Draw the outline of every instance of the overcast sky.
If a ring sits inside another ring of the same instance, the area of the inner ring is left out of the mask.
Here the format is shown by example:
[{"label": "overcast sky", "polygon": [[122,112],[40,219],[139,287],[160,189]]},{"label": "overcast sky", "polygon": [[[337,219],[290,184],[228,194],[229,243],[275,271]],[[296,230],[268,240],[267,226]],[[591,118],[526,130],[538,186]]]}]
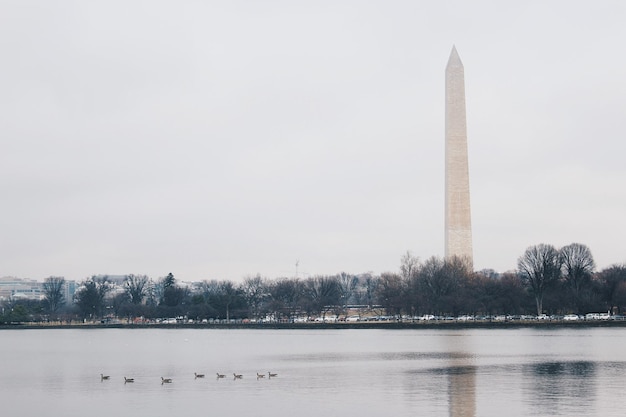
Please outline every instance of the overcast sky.
[{"label": "overcast sky", "polygon": [[398,271],[401,256],[408,251],[423,260],[444,254],[444,71],[453,44],[465,65],[469,157],[475,269],[515,270],[518,257],[530,246],[545,242],[559,247],[576,241],[590,247],[599,269],[626,261],[626,55],[626,1],[339,1],[0,1],[0,276],[43,279],[54,274],[78,281],[95,274],[146,274],[155,279],[172,272],[179,280],[227,279],[237,281],[257,273],[269,278],[295,275],[298,260],[298,277],[322,274]]}]

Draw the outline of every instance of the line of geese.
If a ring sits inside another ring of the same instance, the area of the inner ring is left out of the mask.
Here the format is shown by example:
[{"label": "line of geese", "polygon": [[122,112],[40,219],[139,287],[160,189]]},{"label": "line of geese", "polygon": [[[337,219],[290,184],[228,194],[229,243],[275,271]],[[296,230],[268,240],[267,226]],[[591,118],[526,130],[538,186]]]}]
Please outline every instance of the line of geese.
[{"label": "line of geese", "polygon": [[[172,378],[167,378],[161,377],[161,384],[168,384],[173,382]],[[124,376],[124,383],[134,383],[135,379]],[[268,379],[269,379],[279,376],[277,373],[274,373],[267,371]],[[194,373],[194,379],[205,378],[205,374]],[[233,373],[233,378],[234,380],[243,378],[243,374]],[[101,373],[101,381],[110,380],[110,375],[105,375]],[[216,379],[223,379],[227,375],[218,373],[216,373],[217,377]],[[265,378],[265,374],[259,374],[257,371],[256,376],[257,380],[263,378]]]}]

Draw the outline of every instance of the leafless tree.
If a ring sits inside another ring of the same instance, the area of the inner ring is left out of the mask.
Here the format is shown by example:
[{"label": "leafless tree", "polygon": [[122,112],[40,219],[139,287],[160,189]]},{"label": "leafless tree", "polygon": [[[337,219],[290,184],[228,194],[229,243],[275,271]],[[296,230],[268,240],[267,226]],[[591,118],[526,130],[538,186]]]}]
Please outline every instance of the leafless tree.
[{"label": "leafless tree", "polygon": [[626,265],[613,265],[597,273],[597,279],[601,286],[602,298],[605,303],[608,310],[611,311],[617,308],[620,313],[624,312],[623,307],[626,306]]},{"label": "leafless tree", "polygon": [[242,292],[248,306],[253,317],[257,318],[259,316],[261,304],[267,297],[267,286],[264,279],[258,274],[254,277],[249,277],[245,279],[241,287]]},{"label": "leafless tree", "polygon": [[241,285],[236,285],[232,282],[226,280],[222,281],[212,280],[208,281],[204,280],[200,286],[202,297],[210,308],[213,309],[218,316],[230,320],[232,313],[240,314],[245,308],[245,300]]},{"label": "leafless tree", "polygon": [[208,281],[204,279],[200,284],[200,290],[205,300],[209,300],[212,296],[216,296],[220,291],[220,283],[216,280],[212,280]]},{"label": "leafless tree", "polygon": [[231,307],[237,298],[241,291],[230,281],[222,281],[220,283],[221,301],[225,308],[226,312],[226,321],[230,320]]},{"label": "leafless tree", "polygon": [[65,286],[65,279],[62,277],[56,277],[52,276],[45,279],[43,285],[44,297],[45,303],[48,309],[51,314],[55,314],[58,310],[65,302],[64,290]]},{"label": "leafless tree", "polygon": [[318,313],[322,312],[324,317],[328,310],[335,308],[339,305],[340,299],[340,290],[337,278],[334,276],[315,276],[317,277],[308,278],[304,283],[304,293],[305,299],[308,305],[308,310]]},{"label": "leafless tree", "polygon": [[562,270],[565,283],[571,292],[577,307],[578,313],[582,313],[583,299],[585,294],[590,287],[593,271],[594,273],[595,263],[593,257],[589,248],[585,245],[577,243],[573,243],[560,249],[560,253],[562,265]]},{"label": "leafless tree", "polygon": [[358,283],[358,277],[349,274],[342,272],[337,275],[338,287],[339,285],[340,298],[343,309],[345,310],[347,305],[350,301],[353,296]]},{"label": "leafless tree", "polygon": [[443,273],[444,263],[442,259],[434,256],[425,261],[419,271],[419,288],[427,302],[427,307],[429,312],[438,314],[442,312],[443,307],[442,302],[443,297],[447,295],[450,290],[450,286]]},{"label": "leafless tree", "polygon": [[400,267],[400,273],[403,279],[408,282],[414,278],[417,274],[419,270],[419,258],[411,254],[408,250],[402,257]]},{"label": "leafless tree", "polygon": [[464,258],[454,256],[449,258],[443,259],[436,257],[432,257],[425,261],[420,267],[418,276],[419,284],[419,291],[423,298],[426,308],[432,313],[438,314],[447,313],[453,313],[461,309],[462,297],[461,290],[472,274],[469,263]]},{"label": "leafless tree", "polygon": [[150,279],[145,275],[135,275],[131,274],[126,276],[124,283],[124,288],[127,294],[129,299],[132,304],[137,305],[142,304],[142,303],[147,295]]},{"label": "leafless tree", "polygon": [[562,269],[564,278],[570,287],[578,290],[587,282],[591,279],[595,266],[594,260],[590,250],[586,245],[575,243],[569,245],[561,248],[560,252],[562,264]]},{"label": "leafless tree", "polygon": [[377,297],[380,303],[389,314],[400,314],[407,304],[407,296],[406,283],[400,275],[393,273],[383,273],[380,278],[377,290]]},{"label": "leafless tree", "polygon": [[518,272],[522,281],[532,292],[535,299],[538,315],[542,314],[543,310],[543,298],[547,289],[559,280],[561,273],[561,257],[558,250],[554,246],[546,244],[539,244],[528,248],[518,260]]},{"label": "leafless tree", "polygon": [[377,289],[380,279],[369,272],[365,277],[364,283],[365,291],[365,296],[369,310],[370,310],[377,301],[376,299]]},{"label": "leafless tree", "polygon": [[304,286],[303,282],[295,278],[281,278],[272,282],[268,285],[269,299],[269,303],[268,310],[276,315],[274,316],[285,315],[289,316],[299,308],[307,306],[302,306],[304,291]]},{"label": "leafless tree", "polygon": [[451,312],[455,315],[463,311],[467,313],[474,311],[476,306],[474,298],[470,293],[472,288],[475,287],[473,281],[473,269],[470,260],[466,257],[453,256],[445,258],[442,274],[447,285],[448,291],[445,298],[447,311]]}]

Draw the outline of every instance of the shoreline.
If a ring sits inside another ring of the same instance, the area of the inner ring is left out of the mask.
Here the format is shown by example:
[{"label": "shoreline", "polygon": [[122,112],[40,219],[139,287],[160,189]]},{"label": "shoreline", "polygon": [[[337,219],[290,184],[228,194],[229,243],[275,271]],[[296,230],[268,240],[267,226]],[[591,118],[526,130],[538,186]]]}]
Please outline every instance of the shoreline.
[{"label": "shoreline", "polygon": [[580,321],[576,322],[546,321],[472,322],[444,322],[417,322],[413,323],[393,322],[322,323],[267,323],[259,324],[255,323],[243,324],[133,324],[118,323],[114,324],[90,323],[54,324],[18,324],[0,325],[0,330],[59,329],[89,329],[93,330],[102,329],[204,329],[208,330],[217,329],[287,330],[300,330],[373,329],[411,330],[420,329],[438,329],[442,330],[459,329],[513,329],[530,328],[545,329],[568,328],[592,328],[596,327],[611,328],[621,328],[626,327],[626,321]]}]

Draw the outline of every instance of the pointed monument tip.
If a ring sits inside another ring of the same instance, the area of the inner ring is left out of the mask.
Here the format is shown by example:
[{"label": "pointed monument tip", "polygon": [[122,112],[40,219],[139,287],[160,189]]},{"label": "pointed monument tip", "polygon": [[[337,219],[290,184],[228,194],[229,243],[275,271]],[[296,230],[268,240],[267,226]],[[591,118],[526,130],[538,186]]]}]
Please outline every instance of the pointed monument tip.
[{"label": "pointed monument tip", "polygon": [[462,63],[459,56],[455,45],[453,45],[448,62],[447,66],[462,66]]}]

